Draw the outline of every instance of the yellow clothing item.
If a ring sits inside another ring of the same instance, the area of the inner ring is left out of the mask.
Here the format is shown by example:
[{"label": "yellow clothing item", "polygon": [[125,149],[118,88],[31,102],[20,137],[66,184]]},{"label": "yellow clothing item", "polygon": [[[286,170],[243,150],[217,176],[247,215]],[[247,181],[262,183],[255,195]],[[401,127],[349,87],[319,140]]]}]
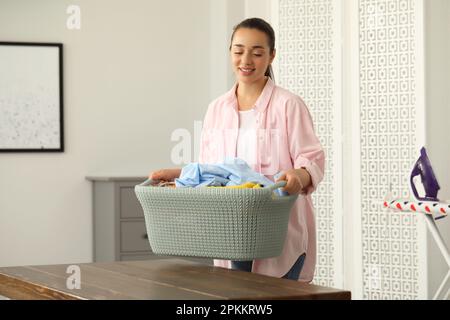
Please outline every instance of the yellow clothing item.
[{"label": "yellow clothing item", "polygon": [[[251,182],[246,182],[240,185],[232,186],[231,186],[217,187],[219,188],[227,188],[238,189],[253,188],[257,189],[263,187],[259,184],[258,184]],[[216,187],[218,186],[210,186],[212,187]]]}]

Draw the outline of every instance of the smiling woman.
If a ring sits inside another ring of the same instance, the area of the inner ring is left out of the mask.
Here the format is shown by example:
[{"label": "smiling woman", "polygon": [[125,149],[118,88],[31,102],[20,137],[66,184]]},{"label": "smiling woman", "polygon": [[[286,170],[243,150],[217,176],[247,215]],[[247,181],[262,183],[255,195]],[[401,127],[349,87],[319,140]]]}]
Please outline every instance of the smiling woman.
[{"label": "smiling woman", "polygon": [[[230,47],[231,61],[234,72],[241,86],[237,88],[239,107],[240,112],[252,109],[266,81],[266,76],[272,77],[271,64],[275,56],[275,49],[270,47],[265,33],[256,29],[242,28],[236,30],[232,37],[232,43]],[[243,94],[243,90],[247,90],[252,87],[256,90],[249,90],[247,94]]]},{"label": "smiling woman", "polygon": [[[214,260],[215,265],[277,277],[283,277],[294,280],[311,281],[314,273],[316,253],[314,211],[311,199],[311,195],[323,178],[324,170],[324,152],[316,135],[308,108],[299,96],[275,85],[271,69],[271,64],[275,57],[275,38],[273,28],[265,21],[258,18],[252,18],[243,21],[233,29],[230,45],[230,58],[236,82],[231,90],[216,99],[209,106],[203,124],[200,145],[199,163],[210,164],[222,161],[228,157],[237,157],[248,163],[253,170],[277,182],[286,181],[284,191],[290,194],[300,194],[290,214],[288,230],[281,255],[273,258],[244,261]],[[153,172],[149,178],[168,180],[177,178],[182,170],[167,169]]]},{"label": "smiling woman", "polygon": [[[251,83],[255,83],[255,80],[259,80],[256,92],[254,94],[238,95],[238,101],[241,97],[240,111],[250,109],[258,97],[265,83],[267,77],[274,79],[271,64],[275,57],[276,52],[275,47],[275,35],[273,29],[268,23],[261,19],[254,18],[243,21],[235,27],[231,37],[230,51],[231,57],[231,62],[238,81],[241,83],[241,88],[237,89],[242,91],[246,84]],[[243,101],[245,97],[248,101]]]}]

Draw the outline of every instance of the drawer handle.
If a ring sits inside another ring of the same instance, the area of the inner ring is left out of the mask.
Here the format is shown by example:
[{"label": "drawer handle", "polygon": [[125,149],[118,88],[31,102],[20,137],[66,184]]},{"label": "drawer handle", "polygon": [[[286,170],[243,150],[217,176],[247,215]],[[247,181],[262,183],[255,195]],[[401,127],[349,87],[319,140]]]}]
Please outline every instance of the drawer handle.
[{"label": "drawer handle", "polygon": [[148,239],[148,234],[146,233],[141,237],[144,239]]}]

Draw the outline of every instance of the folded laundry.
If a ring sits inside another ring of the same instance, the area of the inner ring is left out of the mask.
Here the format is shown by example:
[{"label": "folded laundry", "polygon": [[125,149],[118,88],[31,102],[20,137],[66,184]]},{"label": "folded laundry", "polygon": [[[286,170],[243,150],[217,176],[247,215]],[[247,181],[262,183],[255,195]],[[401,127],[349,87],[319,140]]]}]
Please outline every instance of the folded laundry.
[{"label": "folded laundry", "polygon": [[226,186],[222,187],[216,186],[210,186],[210,188],[223,188],[240,189],[248,189],[246,188],[257,189],[261,188],[263,187],[259,184],[251,182],[247,182],[245,183],[240,185],[232,186]]},{"label": "folded laundry", "polygon": [[176,187],[194,187],[217,186],[236,186],[241,185],[247,182],[251,182],[265,186],[269,186],[275,184],[263,175],[253,171],[244,160],[237,158],[226,158],[224,162],[215,164],[205,164],[193,163],[189,164],[182,169],[180,177],[175,179]]}]

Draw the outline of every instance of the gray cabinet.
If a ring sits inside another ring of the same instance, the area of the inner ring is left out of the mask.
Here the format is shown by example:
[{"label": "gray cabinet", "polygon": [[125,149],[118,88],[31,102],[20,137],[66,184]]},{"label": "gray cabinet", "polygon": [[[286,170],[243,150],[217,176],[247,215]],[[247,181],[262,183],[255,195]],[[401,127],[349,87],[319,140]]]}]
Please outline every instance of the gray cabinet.
[{"label": "gray cabinet", "polygon": [[[87,179],[93,182],[93,224],[94,258],[95,262],[156,259],[173,258],[169,256],[162,256],[153,254],[150,247],[146,230],[143,211],[134,193],[134,186],[144,181],[147,177],[88,176]],[[187,259],[197,261],[208,264],[212,264],[212,259],[192,258],[185,258]]]}]

